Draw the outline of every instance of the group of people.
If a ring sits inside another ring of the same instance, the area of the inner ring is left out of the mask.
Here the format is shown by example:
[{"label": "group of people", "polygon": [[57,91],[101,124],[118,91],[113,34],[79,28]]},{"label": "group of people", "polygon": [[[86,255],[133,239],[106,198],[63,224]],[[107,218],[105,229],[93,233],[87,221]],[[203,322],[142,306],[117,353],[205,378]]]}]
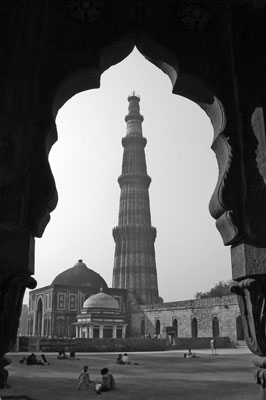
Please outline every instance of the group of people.
[{"label": "group of people", "polygon": [[74,351],[70,351],[70,353],[69,358],[66,354],[65,349],[61,349],[58,353],[57,359],[64,360],[66,359],[71,360],[80,360],[75,357],[75,353]]},{"label": "group of people", "polygon": [[[115,389],[115,381],[113,375],[109,372],[108,368],[104,368],[102,369],[101,370],[102,382],[100,383],[96,383],[95,387],[96,393],[101,394],[99,393],[104,392]],[[93,383],[90,379],[89,371],[88,370],[88,366],[84,366],[82,371],[79,376],[78,380],[79,380],[77,388],[77,390],[81,390],[80,389],[83,384],[87,389],[91,390],[91,384]]]},{"label": "group of people", "polygon": [[[96,383],[94,387],[89,374],[88,366],[84,366],[78,378],[78,383],[77,390],[81,390],[80,389],[83,384],[88,390],[95,388],[97,394],[101,394],[100,393],[115,389],[115,381],[113,375],[109,372],[108,368],[104,368],[100,370],[101,376],[101,383]],[[40,360],[34,353],[31,353],[28,357],[23,357],[18,361],[22,364],[31,365],[50,365],[43,353]],[[117,357],[121,359],[121,364],[130,364],[129,362],[127,352],[122,356],[121,354]],[[60,352],[59,359],[67,358],[64,352]]]},{"label": "group of people", "polygon": [[116,362],[118,364],[127,365],[125,364],[130,364],[128,354],[126,353],[122,354],[124,355],[120,354],[118,356]]},{"label": "group of people", "polygon": [[66,354],[64,349],[63,349],[59,351],[58,354],[57,359],[67,359],[68,358]]},{"label": "group of people", "polygon": [[22,357],[19,361],[19,363],[29,365],[49,365],[49,363],[44,355],[45,354],[41,354],[41,360],[37,358],[37,357],[34,352],[27,357]]},{"label": "group of people", "polygon": [[184,356],[182,357],[187,358],[198,358],[200,357],[195,354],[197,353],[192,353],[190,347],[188,350],[188,353],[184,353]]}]

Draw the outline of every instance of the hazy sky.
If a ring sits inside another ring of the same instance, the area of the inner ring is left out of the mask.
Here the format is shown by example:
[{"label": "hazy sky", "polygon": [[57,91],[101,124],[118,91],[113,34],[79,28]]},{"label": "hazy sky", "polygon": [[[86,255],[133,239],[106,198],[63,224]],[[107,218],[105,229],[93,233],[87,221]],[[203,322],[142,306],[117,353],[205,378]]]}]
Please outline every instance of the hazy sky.
[{"label": "hazy sky", "polygon": [[41,239],[36,239],[35,274],[39,287],[49,285],[57,274],[73,266],[79,259],[83,259],[87,266],[99,273],[111,288],[115,245],[112,235],[112,229],[118,222],[120,189],[117,180],[121,172],[123,149],[120,141],[126,132],[125,116],[128,110],[127,96],[135,90],[140,96],[140,110],[144,117],[143,134],[147,139],[146,154],[147,169],[152,181],[149,189],[152,225],[158,229],[155,247],[159,289],[159,294],[166,301],[191,299],[197,291],[206,291],[219,281],[231,279],[230,249],[225,247],[208,210],[208,203],[217,182],[218,170],[215,156],[210,148],[213,135],[212,127],[206,114],[193,102],[171,93],[172,87],[168,76],[145,59],[139,52],[135,50],[124,61],[108,70],[102,75],[101,88],[81,93],[73,97],[62,108],[57,115],[58,140],[51,150],[49,159],[59,194],[59,202]]}]

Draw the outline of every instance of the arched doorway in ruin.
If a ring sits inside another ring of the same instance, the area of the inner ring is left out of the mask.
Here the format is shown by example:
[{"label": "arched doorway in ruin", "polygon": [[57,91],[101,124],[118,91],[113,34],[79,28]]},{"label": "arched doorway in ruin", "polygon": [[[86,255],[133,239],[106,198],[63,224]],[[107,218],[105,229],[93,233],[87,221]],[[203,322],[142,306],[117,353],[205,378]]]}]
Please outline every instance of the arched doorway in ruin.
[{"label": "arched doorway in ruin", "polygon": [[219,337],[220,334],[219,329],[219,321],[217,317],[215,316],[212,320],[212,336],[215,337]]},{"label": "arched doorway in ruin", "polygon": [[161,330],[161,324],[159,319],[157,319],[155,325],[155,334],[158,338],[160,336]]},{"label": "arched doorway in ruin", "polygon": [[40,336],[42,336],[43,332],[43,302],[41,298],[38,299],[36,314],[36,320],[35,331],[35,335]]},{"label": "arched doorway in ruin", "polygon": [[141,321],[141,328],[140,326],[141,333],[141,337],[145,337],[145,321],[143,318]]},{"label": "arched doorway in ruin", "polygon": [[244,341],[244,332],[242,318],[240,315],[236,318],[236,337],[238,341]]},{"label": "arched doorway in ruin", "polygon": [[194,317],[191,322],[191,337],[193,338],[197,338],[198,336],[198,323],[197,318]]}]

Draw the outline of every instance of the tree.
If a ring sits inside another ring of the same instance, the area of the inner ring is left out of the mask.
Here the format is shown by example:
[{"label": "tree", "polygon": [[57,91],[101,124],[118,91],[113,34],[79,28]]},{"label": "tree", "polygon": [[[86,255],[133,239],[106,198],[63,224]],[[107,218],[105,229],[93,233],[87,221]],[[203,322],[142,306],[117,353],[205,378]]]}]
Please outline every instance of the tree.
[{"label": "tree", "polygon": [[214,297],[220,297],[230,295],[232,294],[230,289],[232,281],[230,280],[226,281],[221,281],[208,291],[206,292],[196,292],[196,294],[194,296],[195,299],[200,299]]}]

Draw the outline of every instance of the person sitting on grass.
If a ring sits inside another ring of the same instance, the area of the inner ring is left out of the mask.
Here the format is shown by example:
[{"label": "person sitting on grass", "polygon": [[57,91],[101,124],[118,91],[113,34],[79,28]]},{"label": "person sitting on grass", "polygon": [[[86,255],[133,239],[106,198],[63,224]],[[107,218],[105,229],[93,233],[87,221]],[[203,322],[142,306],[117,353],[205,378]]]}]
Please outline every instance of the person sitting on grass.
[{"label": "person sitting on grass", "polygon": [[184,353],[184,356],[182,357],[187,358],[198,358],[200,357],[195,354],[197,353],[192,353],[190,347],[188,353]]},{"label": "person sitting on grass", "polygon": [[45,365],[43,361],[37,359],[36,355],[33,353],[27,357],[26,362],[27,365]]},{"label": "person sitting on grass", "polygon": [[90,386],[89,383],[91,383],[90,378],[88,371],[88,366],[84,366],[82,371],[79,376],[79,381],[78,385],[77,390],[81,390],[80,389],[83,383],[89,390]]},{"label": "person sitting on grass", "polygon": [[122,358],[122,354],[119,354],[116,361],[117,364],[123,364]]},{"label": "person sitting on grass", "polygon": [[129,354],[125,353],[124,354],[122,357],[122,363],[125,364],[130,364],[128,355]]},{"label": "person sitting on grass", "polygon": [[102,378],[102,383],[100,384],[96,384],[96,391],[99,395],[100,392],[104,392],[115,389],[115,381],[113,375],[110,373],[109,372],[108,368],[104,368],[99,372],[101,372]]},{"label": "person sitting on grass", "polygon": [[65,352],[65,349],[61,349],[58,354],[57,359],[67,359],[67,356]]}]

